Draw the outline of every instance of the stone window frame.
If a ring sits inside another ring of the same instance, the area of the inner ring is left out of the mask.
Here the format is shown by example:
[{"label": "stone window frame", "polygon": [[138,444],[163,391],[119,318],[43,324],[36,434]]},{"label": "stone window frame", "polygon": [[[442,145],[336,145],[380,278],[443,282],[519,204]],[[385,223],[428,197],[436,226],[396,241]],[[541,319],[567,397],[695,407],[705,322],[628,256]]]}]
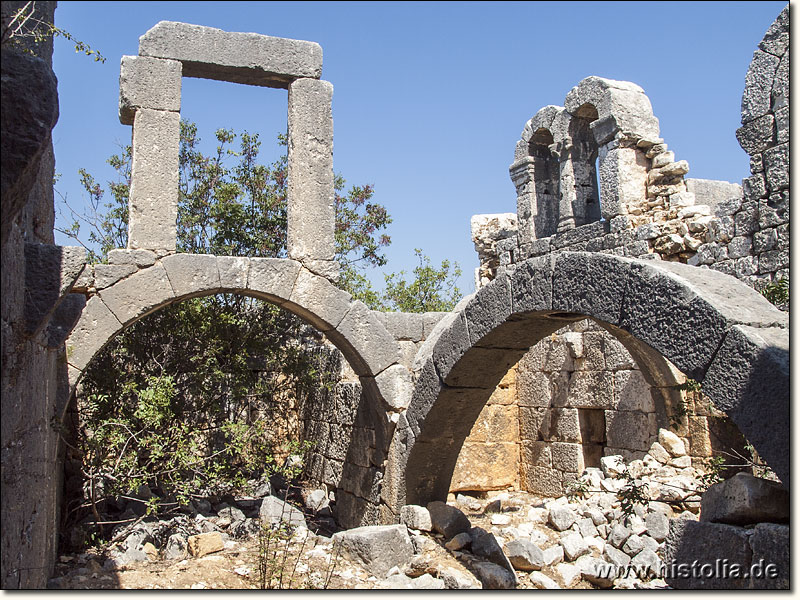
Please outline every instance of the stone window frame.
[{"label": "stone window frame", "polygon": [[161,255],[175,253],[176,247],[179,168],[178,163],[182,77],[194,77],[288,90],[288,141],[287,248],[289,258],[299,261],[311,271],[332,280],[338,278],[338,265],[334,259],[335,246],[334,231],[335,224],[333,156],[332,83],[320,79],[322,70],[322,49],[317,43],[250,33],[228,32],[213,28],[163,20],[140,37],[139,56],[123,56],[121,60],[119,110],[120,123],[132,126],[132,164],[129,203],[128,250],[152,250]]}]

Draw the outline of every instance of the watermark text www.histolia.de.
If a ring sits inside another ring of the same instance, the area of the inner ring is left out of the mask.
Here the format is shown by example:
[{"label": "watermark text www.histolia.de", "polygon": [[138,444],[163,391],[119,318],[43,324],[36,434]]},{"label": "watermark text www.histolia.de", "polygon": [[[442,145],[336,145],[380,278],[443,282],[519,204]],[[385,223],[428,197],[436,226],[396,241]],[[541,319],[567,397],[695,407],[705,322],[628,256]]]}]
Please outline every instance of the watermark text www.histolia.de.
[{"label": "watermark text www.histolia.de", "polygon": [[[713,563],[694,561],[690,563],[678,563],[662,564],[661,568],[657,570],[659,577],[665,579],[774,579],[779,576],[777,564],[765,562],[764,558],[752,564],[743,565],[724,559],[716,559]],[[605,578],[647,577],[653,570],[649,565],[633,564],[626,565],[606,565],[598,568],[598,576]]]}]

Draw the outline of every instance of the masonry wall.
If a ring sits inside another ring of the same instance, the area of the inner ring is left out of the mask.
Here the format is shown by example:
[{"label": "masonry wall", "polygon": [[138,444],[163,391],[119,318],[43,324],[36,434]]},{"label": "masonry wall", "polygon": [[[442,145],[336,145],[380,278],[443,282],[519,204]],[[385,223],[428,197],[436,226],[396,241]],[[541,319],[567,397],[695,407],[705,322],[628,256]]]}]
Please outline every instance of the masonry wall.
[{"label": "masonry wall", "polygon": [[[52,187],[54,163],[50,133],[58,117],[56,81],[52,71],[52,45],[51,41],[29,45],[35,56],[12,51],[5,46],[2,52],[2,321],[2,440],[0,444],[0,459],[2,508],[0,514],[2,529],[0,584],[5,589],[45,587],[55,559],[60,479],[57,460],[59,452],[58,433],[50,423],[60,407],[66,384],[66,366],[60,357],[63,341],[51,312],[38,313],[30,303],[48,299],[33,297],[39,285],[59,280],[60,266],[57,261],[39,260],[49,252],[39,252],[40,244],[52,249],[54,212]],[[36,2],[39,17],[52,23],[56,2]],[[26,2],[2,2],[3,23]]]}]

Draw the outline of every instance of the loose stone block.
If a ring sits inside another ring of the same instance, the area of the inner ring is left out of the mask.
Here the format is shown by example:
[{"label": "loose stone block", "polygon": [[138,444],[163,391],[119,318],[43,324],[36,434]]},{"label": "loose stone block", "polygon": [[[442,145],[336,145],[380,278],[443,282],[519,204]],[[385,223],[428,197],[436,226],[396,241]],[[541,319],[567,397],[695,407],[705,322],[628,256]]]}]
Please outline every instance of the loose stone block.
[{"label": "loose stone block", "polygon": [[154,250],[162,253],[175,251],[178,201],[180,113],[140,108],[135,114],[133,131],[131,181],[129,196],[129,215],[128,248]]},{"label": "loose stone block", "polygon": [[413,546],[407,532],[405,525],[388,525],[384,526],[365,526],[336,533],[333,537],[334,542],[340,544],[346,553],[363,564],[370,573],[378,577],[384,577],[393,566],[400,565],[410,560],[413,554]]},{"label": "loose stone block", "polygon": [[224,549],[224,544],[220,533],[216,532],[210,532],[188,537],[187,543],[189,551],[191,555],[197,558],[205,556],[212,553],[220,551]]},{"label": "loose stone block", "polygon": [[214,28],[177,22],[161,21],[140,37],[139,55],[176,60],[183,63],[183,76],[219,80],[268,87],[287,88],[290,82],[301,77],[320,78],[322,69],[322,49],[317,43],[269,36],[252,33],[228,32]]},{"label": "loose stone block", "polygon": [[415,505],[406,505],[401,508],[401,522],[410,528],[422,531],[431,531],[432,529],[430,514],[427,508]]},{"label": "loose stone block", "polygon": [[333,86],[328,82],[311,79],[300,79],[293,82],[289,87],[287,217],[287,245],[289,257],[298,260],[333,260],[335,251],[334,229],[335,223],[334,204],[333,155],[333,123],[331,109]]},{"label": "loose stone block", "polygon": [[703,495],[702,499],[700,521],[744,525],[761,522],[780,522],[787,523],[789,519],[789,493],[775,482],[755,477],[742,471],[731,478],[710,486]]},{"label": "loose stone block", "polygon": [[431,517],[432,526],[434,530],[442,534],[448,539],[453,538],[456,534],[469,531],[471,526],[468,518],[458,509],[448,505],[440,501],[429,502],[427,508]]},{"label": "loose stone block", "polygon": [[180,113],[181,103],[181,87],[182,67],[179,61],[159,59],[142,56],[123,56],[121,60],[120,79],[119,114],[120,124],[133,126],[136,110],[143,108]]}]

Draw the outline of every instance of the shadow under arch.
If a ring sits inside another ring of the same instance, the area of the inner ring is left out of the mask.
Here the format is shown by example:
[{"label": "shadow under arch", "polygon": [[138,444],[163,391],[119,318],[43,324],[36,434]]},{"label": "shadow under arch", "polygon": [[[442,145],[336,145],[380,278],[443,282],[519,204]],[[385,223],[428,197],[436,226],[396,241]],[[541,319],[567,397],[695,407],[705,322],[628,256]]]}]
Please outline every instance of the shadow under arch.
[{"label": "shadow under arch", "polygon": [[394,425],[386,416],[387,404],[391,399],[384,389],[393,390],[391,378],[380,375],[400,360],[400,347],[383,325],[365,305],[325,279],[303,268],[299,262],[287,259],[257,258],[186,254],[174,254],[165,257],[106,288],[100,290],[89,299],[75,327],[66,342],[67,367],[69,372],[70,396],[74,393],[87,365],[116,335],[144,317],[168,305],[192,298],[222,293],[230,293],[249,296],[270,302],[298,316],[322,333],[340,350],[362,383],[376,426],[376,434],[386,446]]},{"label": "shadow under arch", "polygon": [[415,387],[410,406],[401,419],[393,446],[397,504],[424,504],[432,500],[445,500],[459,450],[487,399],[507,370],[536,342],[570,322],[590,317],[616,336],[638,362],[650,385],[670,385],[665,358],[687,375],[703,383],[704,393],[734,422],[789,489],[789,401],[788,316],[771,305],[757,292],[730,276],[685,265],[581,252],[561,252],[523,262],[462,302],[454,313],[443,319],[417,354]]}]

